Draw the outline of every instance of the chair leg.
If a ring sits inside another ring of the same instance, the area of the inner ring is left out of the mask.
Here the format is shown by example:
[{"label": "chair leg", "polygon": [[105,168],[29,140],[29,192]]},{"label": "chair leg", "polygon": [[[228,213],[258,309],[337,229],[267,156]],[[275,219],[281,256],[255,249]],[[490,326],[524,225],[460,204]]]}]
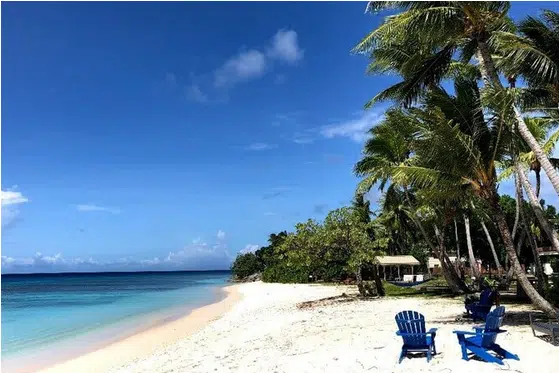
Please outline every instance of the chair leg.
[{"label": "chair leg", "polygon": [[461,347],[462,355],[462,359],[467,361],[469,360],[466,346],[465,341],[465,337],[462,335],[457,335],[459,343]]},{"label": "chair leg", "polygon": [[427,362],[430,362],[432,356],[431,354],[431,350],[430,347],[427,351]]},{"label": "chair leg", "polygon": [[435,343],[434,342],[432,346],[433,350],[433,355],[436,355],[437,354],[436,349]]},{"label": "chair leg", "polygon": [[492,350],[504,358],[509,359],[520,360],[518,356],[518,355],[510,353],[510,352],[504,349],[499,345],[498,344],[494,344],[491,346],[491,350]]},{"label": "chair leg", "polygon": [[397,362],[401,363],[404,358],[405,357],[407,353],[406,349],[402,348],[401,353],[399,359],[399,361]]}]

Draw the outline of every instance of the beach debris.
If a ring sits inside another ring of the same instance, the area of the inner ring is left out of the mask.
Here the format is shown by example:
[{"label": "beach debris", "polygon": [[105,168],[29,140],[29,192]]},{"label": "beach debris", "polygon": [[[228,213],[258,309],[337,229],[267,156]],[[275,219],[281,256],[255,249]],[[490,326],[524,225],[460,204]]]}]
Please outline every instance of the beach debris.
[{"label": "beach debris", "polygon": [[312,308],[320,306],[325,306],[342,303],[351,302],[360,299],[356,294],[352,295],[349,295],[345,293],[340,294],[342,295],[337,296],[329,297],[311,301],[302,302],[297,304],[297,308],[301,309]]}]

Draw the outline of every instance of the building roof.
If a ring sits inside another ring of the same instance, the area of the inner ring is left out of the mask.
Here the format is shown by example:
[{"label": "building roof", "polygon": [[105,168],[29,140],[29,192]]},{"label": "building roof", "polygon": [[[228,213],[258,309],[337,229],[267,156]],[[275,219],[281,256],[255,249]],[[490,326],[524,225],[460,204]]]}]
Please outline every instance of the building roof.
[{"label": "building roof", "polygon": [[401,255],[397,256],[386,256],[378,257],[376,260],[378,264],[383,265],[419,265],[420,263],[416,258],[410,255]]}]

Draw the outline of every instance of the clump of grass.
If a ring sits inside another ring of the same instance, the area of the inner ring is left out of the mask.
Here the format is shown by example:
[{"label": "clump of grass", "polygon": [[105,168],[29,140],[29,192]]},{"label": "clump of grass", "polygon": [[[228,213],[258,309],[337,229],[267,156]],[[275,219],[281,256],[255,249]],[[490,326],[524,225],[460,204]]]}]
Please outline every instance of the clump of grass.
[{"label": "clump of grass", "polygon": [[[386,296],[413,297],[435,297],[446,296],[451,295],[450,290],[446,291],[447,284],[444,278],[436,278],[428,281],[419,285],[411,287],[404,287],[395,285],[391,283],[385,281],[383,282]],[[437,290],[427,290],[430,288],[434,288]]]},{"label": "clump of grass", "polygon": [[403,287],[392,284],[388,282],[383,282],[383,284],[385,291],[386,296],[416,296],[421,295],[424,293],[423,292],[413,287]]}]

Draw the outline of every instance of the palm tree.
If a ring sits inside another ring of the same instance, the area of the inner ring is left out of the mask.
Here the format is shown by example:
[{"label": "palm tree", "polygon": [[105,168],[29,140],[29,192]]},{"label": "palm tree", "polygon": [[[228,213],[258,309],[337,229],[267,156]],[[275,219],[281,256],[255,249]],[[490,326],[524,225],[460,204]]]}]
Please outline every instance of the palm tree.
[{"label": "palm tree", "polygon": [[471,203],[472,211],[476,210],[475,211],[476,215],[479,219],[481,227],[484,232],[490,247],[495,264],[496,267],[499,273],[502,273],[502,267],[497,253],[495,247],[493,240],[485,222],[486,221],[490,221],[490,217],[486,211],[485,206],[476,206],[473,200]]},{"label": "palm tree", "polygon": [[[357,189],[358,195],[368,192],[377,182],[382,191],[391,180],[393,167],[400,165],[408,159],[411,153],[411,142],[416,130],[414,118],[406,110],[397,108],[388,110],[383,121],[369,131],[371,136],[364,145],[364,156],[355,166],[354,171],[357,176],[364,177]],[[387,193],[388,197],[400,192],[395,188],[401,188],[407,207],[393,211],[399,211],[398,219],[403,219],[405,214],[420,230],[431,250],[439,257],[443,271],[451,289],[457,293],[467,290],[466,286],[456,273],[454,268],[447,268],[450,260],[444,260],[445,252],[433,244],[419,217],[415,215],[415,207],[413,201],[413,193],[404,185],[395,186],[391,185]]]},{"label": "palm tree", "polygon": [[[559,140],[559,131],[556,131],[548,137],[550,131],[556,124],[552,118],[546,117],[526,117],[525,121],[534,137],[538,142],[555,168],[559,168],[559,159],[552,156],[554,150],[556,145]],[[541,165],[539,161],[536,157],[533,151],[526,147],[524,142],[517,145],[519,148],[518,161],[522,164],[527,165],[530,171],[533,171],[536,177],[536,197],[539,198],[541,186]]]},{"label": "palm tree", "polygon": [[464,212],[463,216],[466,232],[466,237],[468,252],[468,257],[472,273],[478,280],[480,277],[480,273],[477,267],[477,262],[473,250],[471,237],[470,222],[468,215]]},{"label": "palm tree", "polygon": [[519,27],[520,35],[512,34],[506,34],[502,35],[499,47],[503,50],[504,55],[498,65],[507,71],[507,75],[522,75],[529,85],[524,91],[524,98],[523,102],[527,108],[545,110],[550,109],[549,114],[557,114],[557,108],[559,104],[559,51],[557,47],[559,43],[559,13],[549,10],[544,10],[540,19],[529,17],[520,22]]},{"label": "palm tree", "polygon": [[[390,172],[392,167],[405,161],[409,156],[411,152],[410,145],[414,130],[414,123],[405,110],[396,108],[387,110],[383,121],[369,130],[370,138],[366,141],[363,151],[364,157],[355,164],[354,171],[357,176],[368,176],[360,184],[358,188],[358,193],[365,193],[369,191],[374,184],[378,183],[380,191],[385,188],[390,179]],[[398,124],[397,129],[394,124]]]},{"label": "palm tree", "polygon": [[[357,217],[357,219],[363,226],[367,227],[366,230],[369,240],[373,242],[375,241],[375,236],[373,227],[371,225],[371,220],[370,201],[366,200],[363,194],[357,194],[352,204],[352,208]],[[383,296],[385,295],[385,291],[381,280],[379,275],[377,266],[373,265],[372,267],[373,277],[378,295]],[[357,274],[358,286],[362,284],[361,269],[360,265],[357,270]]]},{"label": "palm tree", "polygon": [[[439,88],[428,94],[422,107],[412,110],[419,123],[417,132],[412,146],[414,153],[405,164],[393,167],[392,173],[394,182],[409,185],[431,200],[449,204],[465,205],[468,201],[479,200],[489,208],[495,220],[519,283],[535,305],[550,315],[555,315],[557,310],[541,296],[529,281],[520,264],[505,217],[500,205],[497,190],[497,175],[494,161],[503,159],[507,153],[508,148],[502,136],[504,121],[496,117],[488,121],[481,113],[480,95],[475,81],[455,81],[456,98],[451,96]],[[468,108],[456,105],[456,101],[472,103]],[[458,117],[451,115],[459,106],[463,115]]]},{"label": "palm tree", "polygon": [[[525,143],[516,141],[510,144],[515,148],[513,156],[514,161],[506,160],[499,165],[502,171],[499,177],[500,181],[514,175],[515,181],[517,201],[517,210],[519,207],[521,194],[518,189],[523,187],[526,192],[530,204],[541,226],[550,240],[553,248],[559,252],[559,237],[549,222],[543,211],[542,207],[539,200],[540,182],[540,163],[535,157],[533,152],[527,147]],[[534,136],[541,144],[546,154],[551,155],[559,138],[559,131],[556,131],[546,139],[550,129],[554,126],[553,120],[547,117],[540,117],[536,118],[524,118],[531,132]],[[534,191],[524,169],[529,169],[535,172],[536,178],[536,191]],[[549,158],[556,167],[559,163],[559,159],[551,157]],[[517,226],[518,218],[515,222],[515,226]],[[516,227],[512,230],[516,233]]]},{"label": "palm tree", "polygon": [[[493,56],[496,47],[503,47],[503,40],[511,37],[515,31],[515,26],[508,16],[509,3],[497,1],[485,2],[432,2],[370,1],[365,11],[372,12],[399,9],[400,13],[386,17],[383,23],[369,34],[354,48],[354,52],[368,54],[373,62],[373,72],[387,70],[397,71],[404,79],[375,97],[372,102],[384,99],[392,99],[405,105],[409,105],[428,90],[436,86],[449,72],[453,63],[453,56],[459,53],[461,62],[468,63],[474,56],[478,62],[478,66],[486,86],[491,87],[499,91],[504,90]],[[511,106],[514,113],[514,121],[521,136],[527,143],[544,170],[559,196],[559,175],[541,147],[529,130],[517,104],[512,101]],[[407,44],[415,45],[416,50],[413,55],[403,56],[397,47]],[[544,59],[544,66],[550,66],[549,59]]]}]

